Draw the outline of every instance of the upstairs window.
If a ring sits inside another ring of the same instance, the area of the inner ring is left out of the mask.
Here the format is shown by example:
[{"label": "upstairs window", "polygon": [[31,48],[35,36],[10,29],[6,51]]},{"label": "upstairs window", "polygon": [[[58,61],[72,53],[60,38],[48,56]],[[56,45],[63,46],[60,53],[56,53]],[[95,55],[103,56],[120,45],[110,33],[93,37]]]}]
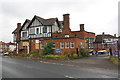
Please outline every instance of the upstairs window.
[{"label": "upstairs window", "polygon": [[39,34],[39,28],[36,28],[36,34]]},{"label": "upstairs window", "polygon": [[27,32],[22,32],[22,37],[27,37]]},{"label": "upstairs window", "polygon": [[47,27],[45,27],[47,26],[43,27],[43,33],[47,33]]}]

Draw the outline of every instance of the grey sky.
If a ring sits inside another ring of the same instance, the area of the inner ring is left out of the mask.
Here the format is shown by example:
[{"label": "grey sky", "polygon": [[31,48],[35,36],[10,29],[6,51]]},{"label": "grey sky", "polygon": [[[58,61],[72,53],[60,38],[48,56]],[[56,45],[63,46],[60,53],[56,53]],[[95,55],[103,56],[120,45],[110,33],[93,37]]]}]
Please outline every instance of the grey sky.
[{"label": "grey sky", "polygon": [[118,34],[118,1],[120,0],[1,0],[0,3],[1,3],[0,8],[0,20],[1,18],[0,25],[0,31],[1,37],[0,35],[0,40],[3,41],[7,42],[12,41],[13,37],[12,32],[16,27],[17,23],[22,23],[26,20],[24,19],[32,19],[34,15],[37,15],[44,18],[53,18],[58,17],[59,20],[63,20],[63,14],[69,13],[70,15],[70,28],[73,30],[79,30],[79,24],[85,24],[85,30],[90,32],[94,32],[97,34],[95,35],[100,34],[103,32],[104,32],[107,34],[112,34],[110,35],[117,34]]}]

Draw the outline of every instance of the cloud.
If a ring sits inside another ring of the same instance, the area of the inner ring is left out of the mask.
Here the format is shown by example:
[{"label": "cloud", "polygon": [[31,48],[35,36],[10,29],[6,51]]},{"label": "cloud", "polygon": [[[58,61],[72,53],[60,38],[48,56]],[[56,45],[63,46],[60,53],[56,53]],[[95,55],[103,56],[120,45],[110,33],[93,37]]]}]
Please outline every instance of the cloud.
[{"label": "cloud", "polygon": [[[94,32],[97,34],[99,34],[103,32],[103,31],[107,33],[112,34],[116,33],[117,35],[117,19],[118,11],[117,7],[118,1],[112,0],[1,0],[1,2],[0,9],[1,7],[0,17],[2,20],[2,22],[0,22],[0,27],[1,29],[0,34],[3,34],[3,36],[0,36],[0,40],[7,41],[12,41],[12,37],[13,37],[11,33],[16,27],[16,25],[18,22],[23,23],[25,19],[32,19],[34,15],[37,15],[44,18],[49,18],[58,17],[59,20],[63,20],[63,16],[62,15],[66,13],[70,13],[70,26],[72,30],[79,30],[79,24],[85,24],[85,27],[86,31]],[[4,37],[5,36],[7,37]]]}]

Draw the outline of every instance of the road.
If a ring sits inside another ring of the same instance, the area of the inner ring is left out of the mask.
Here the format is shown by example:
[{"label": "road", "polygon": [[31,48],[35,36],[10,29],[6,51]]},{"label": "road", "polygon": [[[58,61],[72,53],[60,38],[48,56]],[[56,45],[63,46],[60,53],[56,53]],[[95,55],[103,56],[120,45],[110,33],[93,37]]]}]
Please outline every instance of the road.
[{"label": "road", "polygon": [[2,78],[117,78],[118,76],[118,72],[116,71],[106,70],[94,69],[86,68],[88,67],[84,68],[77,67],[62,65],[51,64],[45,63],[35,62],[30,60],[24,59],[13,58],[7,57],[3,57],[2,60]]}]

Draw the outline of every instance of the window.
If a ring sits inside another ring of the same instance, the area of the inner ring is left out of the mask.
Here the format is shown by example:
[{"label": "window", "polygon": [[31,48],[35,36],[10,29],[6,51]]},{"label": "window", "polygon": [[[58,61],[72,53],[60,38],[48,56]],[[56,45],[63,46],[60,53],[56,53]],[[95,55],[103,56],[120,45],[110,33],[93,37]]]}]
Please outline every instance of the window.
[{"label": "window", "polygon": [[69,48],[69,42],[65,42],[65,48]]},{"label": "window", "polygon": [[70,48],[74,48],[74,42],[70,42]]},{"label": "window", "polygon": [[80,44],[81,48],[84,48],[84,43],[82,41]]},{"label": "window", "polygon": [[42,43],[40,43],[40,49],[44,49],[44,44]]},{"label": "window", "polygon": [[64,42],[60,42],[60,48],[63,49],[64,47]]},{"label": "window", "polygon": [[39,42],[39,40],[35,40],[36,44],[40,43]]},{"label": "window", "polygon": [[69,38],[69,35],[65,35],[65,38]]},{"label": "window", "polygon": [[56,48],[56,44],[54,43],[53,42],[53,47],[51,48],[55,49]]},{"label": "window", "polygon": [[47,33],[47,27],[45,27],[47,26],[43,27],[43,33]]},{"label": "window", "polygon": [[39,34],[39,28],[36,28],[36,34]]},{"label": "window", "polygon": [[22,37],[27,37],[27,32],[22,32]]}]

